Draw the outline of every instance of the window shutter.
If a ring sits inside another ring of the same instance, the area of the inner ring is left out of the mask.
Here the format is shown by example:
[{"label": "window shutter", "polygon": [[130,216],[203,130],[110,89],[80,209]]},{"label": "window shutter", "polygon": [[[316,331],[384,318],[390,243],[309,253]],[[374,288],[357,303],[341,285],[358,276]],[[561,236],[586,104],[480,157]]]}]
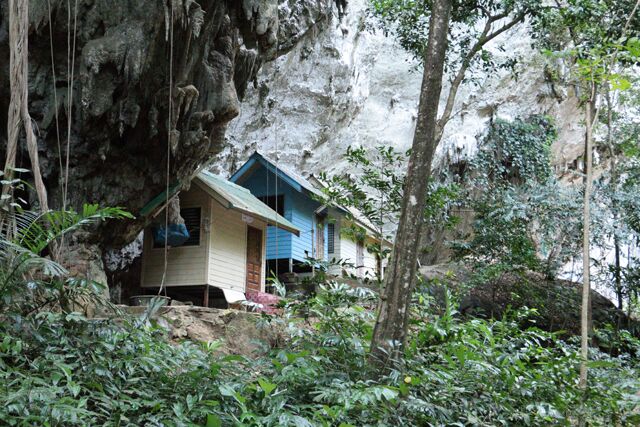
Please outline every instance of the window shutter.
[{"label": "window shutter", "polygon": [[330,253],[331,254],[335,252],[335,224],[330,222],[327,226],[328,241],[327,242],[328,253]]},{"label": "window shutter", "polygon": [[180,214],[185,221],[185,225],[188,231],[190,236],[188,240],[182,246],[198,246],[200,242],[201,207],[195,207],[193,208],[187,208],[181,209]]}]

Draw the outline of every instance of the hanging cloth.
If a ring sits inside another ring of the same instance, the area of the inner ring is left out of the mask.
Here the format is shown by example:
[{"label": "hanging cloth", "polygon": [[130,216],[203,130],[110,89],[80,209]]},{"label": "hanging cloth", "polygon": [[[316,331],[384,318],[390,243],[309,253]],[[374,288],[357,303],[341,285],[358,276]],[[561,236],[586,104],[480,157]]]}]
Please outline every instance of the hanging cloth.
[{"label": "hanging cloth", "polygon": [[184,219],[180,215],[180,206],[178,197],[174,197],[168,204],[168,228],[158,225],[153,228],[153,233],[154,243],[160,246],[164,246],[166,239],[167,246],[174,247],[182,245],[189,239],[190,235],[186,227]]}]

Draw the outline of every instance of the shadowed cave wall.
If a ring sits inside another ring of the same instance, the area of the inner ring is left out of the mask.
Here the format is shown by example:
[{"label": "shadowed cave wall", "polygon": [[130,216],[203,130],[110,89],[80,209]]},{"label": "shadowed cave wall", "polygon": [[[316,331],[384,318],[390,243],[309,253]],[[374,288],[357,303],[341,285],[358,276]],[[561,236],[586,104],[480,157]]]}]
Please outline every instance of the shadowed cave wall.
[{"label": "shadowed cave wall", "polygon": [[[170,145],[170,182],[186,182],[198,166],[215,158],[225,145],[225,131],[228,123],[239,114],[240,99],[264,62],[288,51],[310,30],[326,21],[332,12],[333,2],[329,0],[248,0],[238,1],[206,0],[83,0],[73,1],[31,0],[29,35],[29,110],[35,123],[41,164],[51,207],[61,207],[63,176],[59,163],[65,161],[67,137],[69,141],[69,205],[77,208],[86,201],[108,206],[121,206],[136,215],[156,195],[164,190],[166,183],[167,145]],[[8,0],[0,0],[0,147],[6,147],[7,111],[9,100],[9,69]],[[94,233],[100,246],[117,246],[132,240],[144,224],[145,217],[134,221],[109,224],[108,232]],[[18,166],[29,168],[24,140],[19,142]],[[169,114],[170,67],[173,74],[173,113]],[[73,73],[73,97],[69,108],[69,81]],[[51,46],[56,77],[52,71]],[[170,45],[173,31],[173,61]],[[67,121],[70,116],[71,126],[67,133]]]}]

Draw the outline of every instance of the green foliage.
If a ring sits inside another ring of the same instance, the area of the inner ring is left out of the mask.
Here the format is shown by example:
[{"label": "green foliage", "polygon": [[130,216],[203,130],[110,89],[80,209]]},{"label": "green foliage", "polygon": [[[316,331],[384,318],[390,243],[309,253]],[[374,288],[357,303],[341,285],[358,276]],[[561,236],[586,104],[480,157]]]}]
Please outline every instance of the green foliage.
[{"label": "green foliage", "polygon": [[[528,233],[529,217],[524,204],[520,204],[518,199],[513,199],[503,192],[502,195],[507,200],[501,200],[493,197],[474,202],[474,210],[475,220],[473,226],[473,235],[471,241],[459,244],[456,248],[459,256],[472,256],[477,261],[487,265],[498,263],[502,269],[524,270],[528,269],[535,270],[538,266],[534,242]],[[512,199],[516,204],[511,204]]]},{"label": "green foliage", "polygon": [[[314,274],[310,276],[302,278],[302,283],[312,292],[318,287],[324,285],[329,282],[332,275],[330,272],[335,271],[342,271],[342,277],[347,277],[357,281],[358,277],[355,273],[356,265],[349,259],[337,259],[333,258],[329,260],[323,260],[311,258],[307,258],[302,264],[314,269]],[[369,277],[365,274],[364,280],[368,281]]]},{"label": "green foliage", "polygon": [[190,343],[175,346],[168,343],[161,332],[147,323],[148,312],[140,320],[126,319],[122,322],[89,320],[73,310],[90,303],[110,308],[101,296],[104,285],[77,278],[69,278],[66,269],[47,255],[62,236],[95,223],[114,218],[131,218],[129,214],[117,208],[100,208],[96,205],[84,205],[82,212],[18,212],[14,217],[15,228],[5,228],[0,238],[0,314],[4,320],[0,324],[0,416],[6,425],[84,426],[89,425],[161,425],[169,419],[169,425],[185,425],[189,419],[201,423],[218,420],[237,421],[225,415],[225,404],[220,400],[204,399],[205,395],[221,397],[216,378],[222,367],[211,354],[212,346],[200,346]]},{"label": "green foliage", "polygon": [[[532,21],[533,34],[546,55],[550,58],[550,67],[556,67],[556,79],[569,86],[584,104],[585,112],[594,113],[587,116],[594,118],[595,147],[598,154],[605,154],[605,171],[600,181],[595,183],[593,197],[589,202],[596,207],[588,220],[593,224],[593,232],[590,236],[591,242],[600,249],[604,256],[596,262],[599,271],[595,279],[613,288],[618,298],[618,302],[621,307],[625,295],[631,305],[632,283],[623,283],[620,256],[621,247],[628,244],[638,237],[632,226],[637,206],[635,194],[633,174],[625,170],[628,162],[625,157],[634,155],[638,129],[636,116],[631,112],[631,120],[626,119],[628,108],[638,110],[627,100],[634,97],[633,84],[637,82],[637,66],[640,59],[640,18],[637,12],[637,2],[632,0],[570,0],[567,5],[549,7]],[[598,139],[600,123],[606,125],[606,136]],[[607,263],[606,256],[613,249],[616,262]]]},{"label": "green foliage", "polygon": [[[14,209],[19,209],[23,206],[27,205],[27,201],[14,194],[18,191],[23,191],[27,188],[31,187],[27,182],[19,178],[6,179],[5,175],[5,171],[0,171],[0,185],[5,186],[10,190],[7,193],[2,195],[0,199],[0,215],[11,215]],[[12,176],[18,176],[23,173],[29,173],[29,169],[17,168],[9,168],[8,170]]]},{"label": "green foliage", "polygon": [[490,268],[493,273],[491,277],[499,277],[499,272],[533,270],[542,271],[551,278],[567,259],[577,251],[578,235],[580,229],[579,196],[575,191],[558,183],[554,176],[550,161],[550,145],[556,137],[556,131],[547,117],[534,116],[526,120],[518,119],[511,122],[498,119],[494,122],[480,151],[472,164],[470,182],[466,202],[472,207],[475,216],[472,234],[467,241],[454,243],[458,257],[470,256],[478,263],[477,267]]},{"label": "green foliage", "polygon": [[[402,173],[406,159],[406,155],[396,151],[393,147],[379,146],[374,150],[368,151],[362,147],[353,148],[348,147],[344,157],[349,164],[351,173],[346,175],[338,175],[330,177],[323,173],[320,178],[326,185],[324,192],[327,202],[336,207],[354,208],[372,225],[381,238],[387,239],[391,237],[385,226],[389,224],[396,224],[402,199],[402,188],[404,177]],[[347,215],[354,219],[354,212],[347,212]],[[353,230],[354,235],[358,236],[359,230]]]},{"label": "green foliage", "polygon": [[[444,323],[433,320],[429,314],[433,309],[426,302],[416,307],[421,314],[414,327],[417,332],[410,357],[411,395],[410,404],[417,413],[419,422],[441,425],[572,425],[578,414],[576,409],[584,395],[577,389],[577,368],[579,361],[577,347],[559,340],[552,334],[533,328],[522,329],[522,322],[535,318],[535,311],[525,310],[508,314],[504,319],[497,321],[473,320],[462,322],[456,319]],[[635,386],[627,382],[624,376],[636,369],[623,358],[616,359],[594,351],[594,367],[599,366],[592,374],[593,387],[587,398],[588,413],[584,414],[591,425],[614,425],[617,421],[624,425],[633,425],[637,420],[630,412],[634,405],[632,395]]]},{"label": "green foliage", "polygon": [[[609,45],[608,50],[611,51],[615,48],[610,43],[618,41],[628,18],[635,4],[635,0],[570,0],[564,4],[550,5],[542,9],[532,20],[532,34],[542,48],[558,52],[570,47],[584,53],[577,56],[587,57],[586,53],[594,49],[599,49],[604,45]],[[640,20],[637,15],[631,21],[627,34],[632,37],[637,36],[640,29]]]},{"label": "green foliage", "polygon": [[594,342],[596,342],[599,347],[613,355],[618,355],[622,354],[635,359],[640,358],[640,341],[627,330],[621,330],[610,325],[606,326],[608,327],[594,330]]},{"label": "green foliage", "polygon": [[637,248],[640,241],[640,200],[637,196],[640,192],[640,143],[638,137],[640,129],[637,119],[640,108],[639,91],[631,89],[616,96],[609,95],[601,117],[601,124],[607,130],[596,138],[596,144],[607,162],[605,170],[594,182],[593,191],[593,202],[596,207],[592,216],[593,231],[592,244],[601,249],[602,257],[595,260],[597,270],[595,276],[596,282],[614,289],[621,302],[625,298],[631,304],[631,296],[640,290],[640,284],[635,273],[639,267],[633,259],[627,260],[626,266],[622,261],[619,265],[607,255],[615,252],[616,244],[619,252],[626,253],[625,258],[629,255],[624,248]]},{"label": "green foliage", "polygon": [[481,172],[477,179],[477,183],[497,187],[515,185],[527,183],[544,183],[553,177],[553,172],[550,162],[551,155],[550,148],[557,135],[554,125],[549,117],[533,115],[526,120],[518,119],[510,122],[499,118],[492,123],[482,148],[474,162],[474,167]]},{"label": "green foliage", "polygon": [[[324,203],[340,208],[347,208],[347,217],[355,221],[360,214],[371,225],[377,237],[381,240],[393,241],[393,232],[400,214],[403,191],[405,166],[410,152],[401,153],[390,147],[381,145],[372,150],[348,147],[345,157],[350,167],[350,174],[328,177],[324,174],[320,177],[326,185],[324,189],[325,198]],[[430,181],[424,213],[426,222],[438,226],[452,226],[458,220],[450,214],[449,206],[458,195],[459,188],[454,184],[442,184]],[[368,250],[384,259],[391,251],[390,245],[380,245],[376,243],[368,246]],[[356,224],[346,229],[346,233],[357,241],[363,240],[365,233],[361,226]]]},{"label": "green foliage", "polygon": [[[506,22],[513,20],[519,23],[526,16],[534,14],[542,8],[539,2],[527,0],[476,1],[456,0],[453,4],[450,26],[446,69],[450,72],[466,67],[472,70],[477,69],[513,68],[517,58],[513,57],[498,63],[495,58],[484,45]],[[401,0],[371,0],[370,13],[376,20],[376,26],[382,29],[384,33],[394,35],[401,46],[413,55],[421,63],[428,38],[431,1]]]},{"label": "green foliage", "polygon": [[[592,390],[585,397],[577,387],[575,365],[578,361],[576,347],[534,328],[522,329],[531,312],[515,312],[500,320],[461,320],[450,293],[443,308],[434,307],[425,287],[417,295],[412,309],[406,363],[401,370],[381,376],[367,360],[377,297],[370,290],[325,282],[315,296],[302,301],[285,300],[283,316],[256,318],[259,322],[286,325],[288,340],[265,356],[250,360],[243,357],[216,355],[217,343],[171,343],[152,318],[153,306],[139,318],[120,316],[119,321],[88,319],[69,309],[48,311],[37,305],[26,311],[24,304],[4,311],[0,331],[0,417],[6,425],[82,426],[86,425],[139,426],[243,425],[248,426],[462,425],[569,425],[580,414],[592,425],[635,425],[639,421],[633,396],[638,387],[636,361],[639,342],[627,334],[601,336],[622,353],[616,359],[593,351]],[[5,300],[37,301],[26,289],[45,288],[61,301],[55,286],[69,287],[56,275],[48,276],[37,262],[31,269],[21,269],[21,281],[15,278],[15,289],[22,289],[24,295],[4,291]],[[79,224],[122,213],[87,209],[59,230],[68,230]],[[586,409],[585,414],[576,413],[578,406]],[[576,404],[586,398],[584,407]]]},{"label": "green foliage", "polygon": [[[215,356],[216,344],[168,343],[162,330],[139,318],[117,323],[88,320],[77,314],[41,313],[24,318],[21,323],[4,322],[0,327],[0,416],[10,425],[170,425],[328,426],[337,425],[569,425],[576,417],[577,402],[583,397],[575,382],[576,347],[534,328],[522,330],[520,325],[533,314],[519,311],[502,320],[460,320],[451,300],[442,311],[433,306],[427,293],[416,295],[405,367],[387,376],[374,375],[367,360],[368,346],[372,328],[374,296],[368,291],[335,284],[322,287],[316,296],[304,302],[289,302],[283,318],[287,322],[290,340],[268,356],[252,360],[234,356]],[[635,425],[633,392],[638,388],[635,361],[625,354],[615,359],[594,351],[593,387],[585,406],[590,425]],[[639,348],[635,339],[626,336],[627,348]]]},{"label": "green foliage", "polygon": [[120,208],[101,208],[96,204],[85,204],[80,214],[72,210],[62,211],[50,211],[42,214],[26,211],[16,215],[16,220],[18,231],[15,243],[29,250],[35,254],[39,254],[52,243],[62,236],[92,224],[110,219],[134,218],[133,216]]},{"label": "green foliage", "polygon": [[459,218],[451,213],[451,208],[460,197],[461,189],[458,184],[451,182],[438,182],[432,179],[429,183],[428,191],[426,199],[424,213],[425,223],[435,227],[451,228],[458,223]]},{"label": "green foliage", "polygon": [[19,314],[58,304],[63,311],[86,296],[98,304],[102,303],[96,296],[100,294],[105,285],[91,282],[77,278],[69,278],[67,270],[44,252],[52,249],[61,237],[79,229],[109,219],[128,218],[132,216],[118,208],[100,208],[96,205],[84,205],[82,213],[51,211],[42,214],[30,211],[19,211],[13,214],[9,223],[16,226],[7,225],[0,234],[0,300],[4,303],[0,307],[0,314],[4,313]]},{"label": "green foliage", "polygon": [[[347,364],[335,367],[343,371],[361,371],[366,368],[362,365],[368,348],[368,339],[372,332],[373,313],[370,309],[377,304],[377,295],[366,288],[357,288],[353,289],[346,285],[335,283],[329,283],[321,286],[317,295],[303,302],[293,302],[289,308],[296,312],[303,313],[308,318],[322,319],[315,326],[313,334],[306,335],[303,340],[294,340],[292,345],[309,350],[314,347],[316,352],[325,356],[331,355],[335,361]],[[352,359],[348,357],[355,353],[359,354],[361,359]]]},{"label": "green foliage", "polygon": [[617,91],[625,91],[631,88],[636,66],[640,60],[640,19],[635,8],[636,2],[632,0],[571,0],[567,4],[544,7],[531,21],[531,33],[537,44],[550,60],[549,68],[555,68],[554,74],[556,79],[573,88],[576,94],[581,100],[591,102],[594,109],[600,95]]},{"label": "green foliage", "polygon": [[224,414],[225,406],[219,388],[222,367],[208,350],[195,344],[185,343],[175,346],[165,341],[160,331],[152,327],[126,322],[120,326],[110,322],[89,321],[76,313],[60,314],[44,312],[24,319],[20,324],[4,325],[0,328],[0,376],[4,385],[0,391],[0,417],[10,425],[50,425],[55,426],[114,425],[185,425],[190,422],[203,424],[208,415],[212,414],[228,423],[234,421]]}]

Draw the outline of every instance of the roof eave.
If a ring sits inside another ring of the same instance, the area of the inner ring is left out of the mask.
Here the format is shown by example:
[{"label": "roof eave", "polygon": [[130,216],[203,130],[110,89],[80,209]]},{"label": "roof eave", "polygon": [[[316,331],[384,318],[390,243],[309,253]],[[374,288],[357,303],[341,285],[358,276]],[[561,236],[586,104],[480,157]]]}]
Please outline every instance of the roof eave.
[{"label": "roof eave", "polygon": [[292,233],[299,237],[300,235],[300,230],[297,228],[288,226],[288,225],[252,211],[250,211],[232,204],[230,208],[250,216],[255,217],[264,221],[269,225],[276,226],[276,227]]}]

